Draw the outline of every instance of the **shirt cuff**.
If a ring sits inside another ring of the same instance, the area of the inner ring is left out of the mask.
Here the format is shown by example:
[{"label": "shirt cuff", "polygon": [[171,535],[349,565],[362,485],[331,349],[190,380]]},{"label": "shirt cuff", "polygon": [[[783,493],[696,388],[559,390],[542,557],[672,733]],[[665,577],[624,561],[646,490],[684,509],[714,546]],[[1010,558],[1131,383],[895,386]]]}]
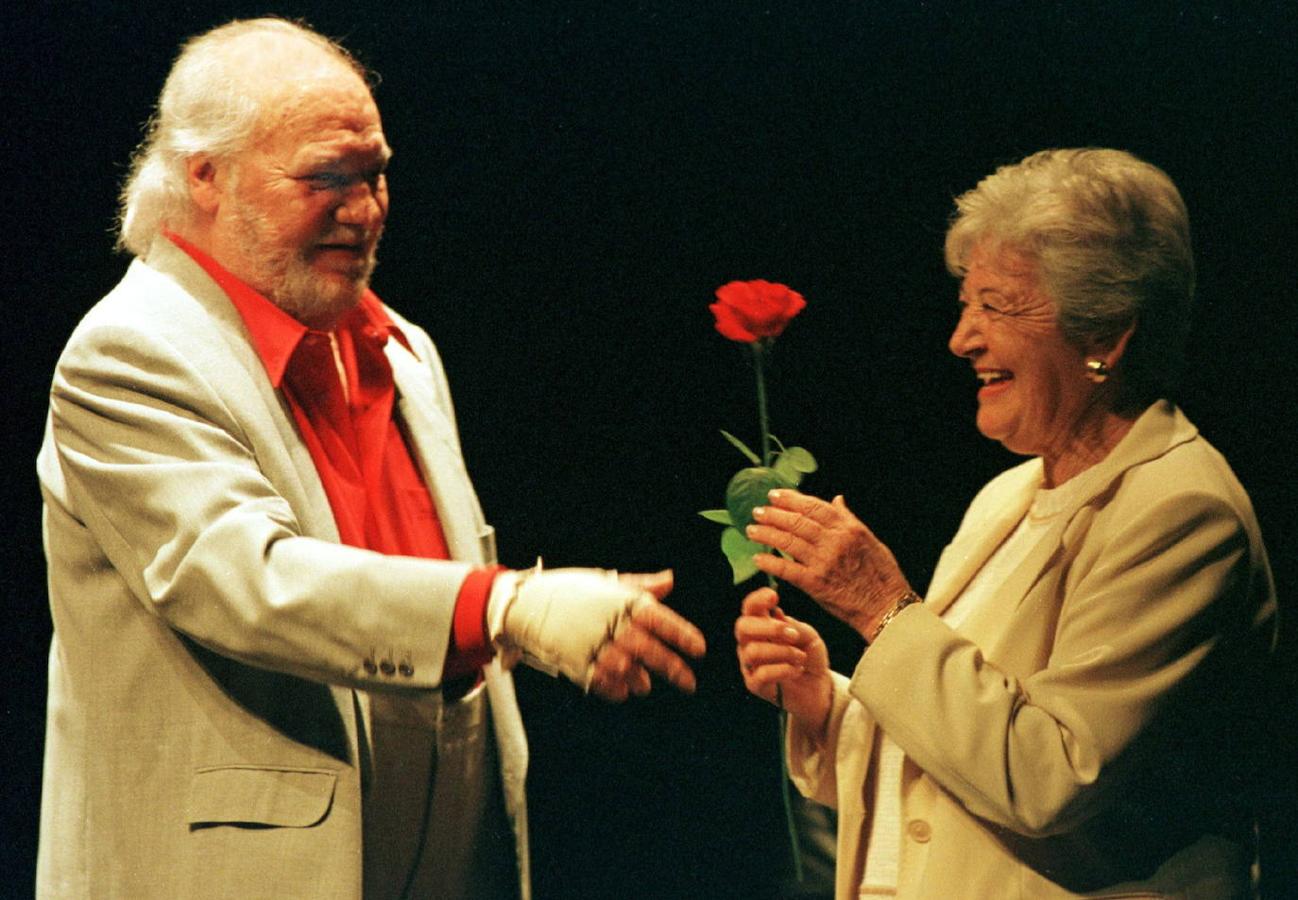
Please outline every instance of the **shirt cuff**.
[{"label": "shirt cuff", "polygon": [[490,661],[494,653],[486,625],[486,606],[495,578],[505,567],[497,565],[472,570],[462,584],[457,597],[448,650],[443,675],[443,682],[474,673]]}]

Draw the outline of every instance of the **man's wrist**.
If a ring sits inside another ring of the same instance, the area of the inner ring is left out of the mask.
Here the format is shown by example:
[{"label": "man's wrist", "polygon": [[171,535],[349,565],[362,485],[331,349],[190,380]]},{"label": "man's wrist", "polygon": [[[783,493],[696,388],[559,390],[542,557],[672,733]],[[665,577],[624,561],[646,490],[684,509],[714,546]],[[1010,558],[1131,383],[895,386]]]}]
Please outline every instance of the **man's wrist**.
[{"label": "man's wrist", "polygon": [[523,584],[532,576],[542,571],[543,565],[539,557],[536,565],[533,569],[523,570],[502,570],[494,580],[485,610],[487,635],[490,642],[500,649],[516,649],[506,635],[506,622],[510,608],[516,599]]}]

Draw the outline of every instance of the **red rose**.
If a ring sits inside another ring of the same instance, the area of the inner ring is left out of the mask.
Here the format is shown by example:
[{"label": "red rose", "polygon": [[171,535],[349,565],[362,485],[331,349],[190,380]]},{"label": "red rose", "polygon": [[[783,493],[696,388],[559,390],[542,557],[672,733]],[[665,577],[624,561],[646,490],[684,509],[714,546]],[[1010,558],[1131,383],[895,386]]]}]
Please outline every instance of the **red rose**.
[{"label": "red rose", "polygon": [[715,293],[718,301],[708,307],[714,315],[716,330],[727,338],[735,341],[751,343],[763,338],[779,336],[786,326],[806,305],[803,296],[784,285],[759,279],[748,281],[732,281],[718,288]]}]

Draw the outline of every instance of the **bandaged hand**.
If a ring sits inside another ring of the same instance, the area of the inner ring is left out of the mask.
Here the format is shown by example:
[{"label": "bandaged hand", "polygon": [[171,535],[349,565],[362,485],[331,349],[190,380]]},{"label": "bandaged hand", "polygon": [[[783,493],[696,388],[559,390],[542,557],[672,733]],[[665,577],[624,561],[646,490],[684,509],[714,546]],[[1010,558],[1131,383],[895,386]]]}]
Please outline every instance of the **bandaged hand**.
[{"label": "bandaged hand", "polygon": [[561,569],[541,572],[540,566],[534,571],[501,573],[495,580],[486,612],[491,639],[501,651],[519,653],[526,663],[554,675],[561,674],[585,689],[611,700],[624,700],[630,694],[646,694],[651,688],[650,672],[661,676],[683,691],[692,692],[696,683],[692,672],[676,651],[698,657],[705,652],[705,641],[698,629],[658,601],[672,589],[671,572],[654,575],[623,575],[599,569]]}]

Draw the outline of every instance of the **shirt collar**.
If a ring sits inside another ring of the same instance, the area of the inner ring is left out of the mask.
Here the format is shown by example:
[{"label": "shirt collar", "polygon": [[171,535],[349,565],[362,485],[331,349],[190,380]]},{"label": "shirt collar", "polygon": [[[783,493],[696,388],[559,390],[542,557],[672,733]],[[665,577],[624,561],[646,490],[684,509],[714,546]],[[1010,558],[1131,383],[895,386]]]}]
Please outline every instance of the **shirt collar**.
[{"label": "shirt collar", "polygon": [[[274,387],[281,387],[285,372],[298,344],[310,329],[226,269],[210,256],[174,232],[168,231],[164,235],[186,253],[222,288],[241,317],[257,354],[263,363]],[[411,349],[408,340],[387,313],[378,297],[367,288],[356,307],[345,315],[339,323],[338,330],[347,330],[358,336],[362,335],[383,345],[389,336],[395,336],[407,349]]]}]

